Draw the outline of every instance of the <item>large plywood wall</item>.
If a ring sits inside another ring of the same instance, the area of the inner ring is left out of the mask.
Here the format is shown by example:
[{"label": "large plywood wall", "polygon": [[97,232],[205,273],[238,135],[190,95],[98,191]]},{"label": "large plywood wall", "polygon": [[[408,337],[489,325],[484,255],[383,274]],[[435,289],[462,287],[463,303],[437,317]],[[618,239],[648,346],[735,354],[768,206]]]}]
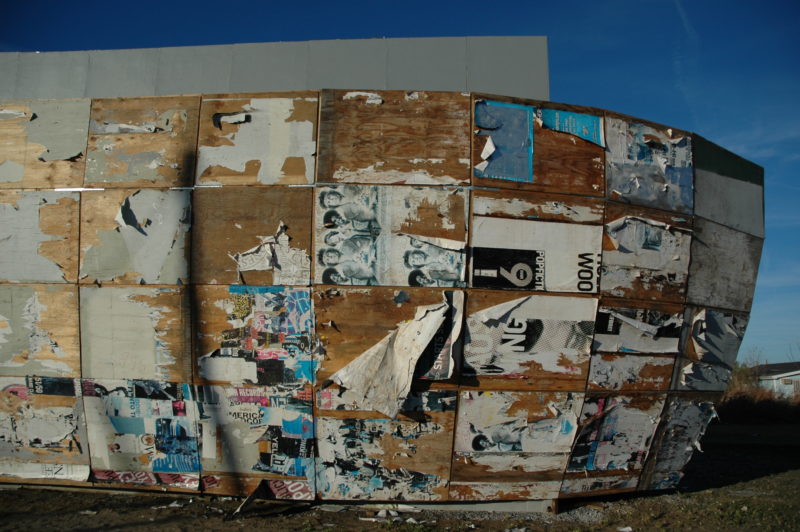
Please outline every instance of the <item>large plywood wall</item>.
[{"label": "large plywood wall", "polygon": [[672,487],[676,485],[725,388],[748,320],[763,234],[763,170],[694,134],[601,110],[481,94],[405,91],[318,91],[111,99],[0,101],[0,481],[247,494],[265,480],[273,497],[291,499],[453,501],[544,499]]}]

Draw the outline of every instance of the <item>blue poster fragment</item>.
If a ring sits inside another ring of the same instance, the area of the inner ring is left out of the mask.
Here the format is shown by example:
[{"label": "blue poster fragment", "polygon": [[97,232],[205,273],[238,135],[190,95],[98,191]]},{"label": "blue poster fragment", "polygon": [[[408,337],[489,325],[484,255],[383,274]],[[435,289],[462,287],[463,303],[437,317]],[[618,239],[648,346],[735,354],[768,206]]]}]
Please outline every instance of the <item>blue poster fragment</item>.
[{"label": "blue poster fragment", "polygon": [[481,156],[482,161],[473,168],[475,177],[489,178],[530,183],[534,182],[533,169],[534,121],[536,108],[529,106],[486,100],[475,103],[475,124],[478,136],[487,138]]},{"label": "blue poster fragment", "polygon": [[543,127],[552,130],[571,134],[600,146],[605,147],[605,143],[603,125],[603,119],[597,116],[552,109],[538,109],[538,115],[542,122]]}]

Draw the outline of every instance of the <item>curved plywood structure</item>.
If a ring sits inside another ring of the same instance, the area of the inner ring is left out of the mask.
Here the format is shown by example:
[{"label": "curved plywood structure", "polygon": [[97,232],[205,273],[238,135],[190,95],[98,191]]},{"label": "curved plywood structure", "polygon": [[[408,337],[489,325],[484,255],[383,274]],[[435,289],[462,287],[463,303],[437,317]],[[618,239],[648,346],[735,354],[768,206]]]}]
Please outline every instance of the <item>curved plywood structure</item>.
[{"label": "curved plywood structure", "polygon": [[750,310],[763,237],[763,170],[697,135],[602,110],[482,94],[411,91],[320,90],[316,91],[82,100],[0,101],[0,480],[247,494],[263,481],[276,499],[472,501],[545,499],[674,487],[714,412],[713,405],[727,385]]}]

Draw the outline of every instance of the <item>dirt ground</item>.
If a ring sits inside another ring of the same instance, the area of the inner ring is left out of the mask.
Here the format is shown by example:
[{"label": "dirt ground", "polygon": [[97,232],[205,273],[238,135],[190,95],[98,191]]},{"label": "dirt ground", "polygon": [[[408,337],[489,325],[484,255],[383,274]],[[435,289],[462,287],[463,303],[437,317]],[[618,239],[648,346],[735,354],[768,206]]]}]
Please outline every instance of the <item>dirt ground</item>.
[{"label": "dirt ground", "polygon": [[128,531],[157,529],[166,531],[233,530],[257,527],[284,532],[322,530],[390,530],[416,532],[431,530],[483,530],[515,532],[541,530],[565,531],[596,530],[618,531],[681,530],[719,531],[740,530],[779,531],[800,530],[800,424],[772,425],[737,425],[714,423],[703,441],[704,453],[696,453],[678,490],[664,494],[608,497],[562,503],[559,515],[537,513],[439,512],[401,513],[384,519],[357,506],[318,505],[294,505],[258,500],[238,517],[225,521],[241,502],[231,498],[53,490],[28,487],[5,486],[0,492],[0,530],[39,530]]}]

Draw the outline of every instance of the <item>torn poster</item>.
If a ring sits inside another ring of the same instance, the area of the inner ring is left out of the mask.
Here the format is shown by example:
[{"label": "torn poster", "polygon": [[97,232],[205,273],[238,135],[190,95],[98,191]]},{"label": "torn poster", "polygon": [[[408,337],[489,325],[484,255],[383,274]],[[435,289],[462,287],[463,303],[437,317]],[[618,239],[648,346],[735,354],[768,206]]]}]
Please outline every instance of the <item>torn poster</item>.
[{"label": "torn poster", "polygon": [[634,397],[626,396],[591,397],[586,399],[581,414],[581,428],[572,451],[567,471],[572,472],[582,471],[629,470],[641,469],[651,445],[653,436],[659,422],[666,396],[661,394]]},{"label": "torn poster", "polygon": [[67,378],[28,376],[24,377],[0,377],[0,476],[73,480],[87,480],[89,459],[86,432],[79,380]]},{"label": "torn poster", "polygon": [[602,117],[591,115],[546,108],[539,108],[536,112],[538,120],[541,120],[543,127],[549,129],[570,134],[598,145],[605,147],[605,137]]},{"label": "torn poster", "polygon": [[581,472],[581,476],[571,477],[565,477],[561,485],[561,495],[582,495],[588,493],[594,494],[598,492],[611,491],[617,492],[622,491],[632,490],[636,488],[639,482],[639,476],[621,475],[616,475],[596,477],[586,477]]},{"label": "torn poster", "polygon": [[78,342],[78,306],[77,287],[73,285],[0,285],[0,376],[21,376],[30,375],[60,377],[80,377],[80,352]]},{"label": "torn poster", "polygon": [[691,213],[693,209],[693,173],[691,137],[674,135],[671,129],[658,130],[646,125],[615,118],[607,118],[605,122],[608,148],[606,159],[607,194],[613,199],[675,212]]},{"label": "torn poster", "polygon": [[465,264],[466,226],[466,194],[462,188],[416,188],[396,186],[342,185],[335,187],[322,187],[317,190],[315,241],[315,283],[355,285],[428,286],[454,287],[463,285]]},{"label": "torn poster", "polygon": [[199,454],[200,436],[197,424],[197,408],[190,385],[146,380],[102,380],[84,379],[82,383],[91,455],[92,471],[104,471],[189,474],[195,477],[195,485],[199,484],[200,458]]},{"label": "torn poster", "polygon": [[698,309],[691,321],[691,340],[695,356],[701,361],[706,363],[721,364],[730,369],[734,367],[739,349],[747,324],[747,317],[735,314],[709,309]]},{"label": "torn poster", "polygon": [[722,365],[703,363],[682,359],[677,362],[676,367],[678,390],[715,391],[725,391],[731,378],[732,371],[729,367]]},{"label": "torn poster", "polygon": [[189,232],[191,221],[191,190],[166,190],[144,189],[131,193],[129,189],[83,192],[82,201],[85,222],[81,228],[81,261],[80,274],[81,282],[106,281],[128,284],[174,284],[189,283],[189,273],[187,257]]},{"label": "torn poster", "polygon": [[176,473],[154,473],[143,471],[118,471],[112,470],[92,469],[92,480],[97,483],[122,484],[126,484],[136,486],[159,487],[162,489],[169,488],[178,488],[186,490],[197,490],[199,486],[197,475]]},{"label": "torn poster", "polygon": [[199,377],[206,382],[241,384],[245,383],[271,386],[281,384],[314,382],[318,362],[315,355],[314,320],[309,290],[278,287],[261,287],[234,285],[201,287],[197,289],[199,302],[198,351],[204,354],[198,358]]},{"label": "torn poster", "polygon": [[577,196],[569,196],[557,194],[548,194],[516,190],[512,192],[500,190],[486,190],[474,189],[472,193],[473,215],[525,219],[534,219],[561,222],[588,223],[601,224],[603,220],[603,203],[600,199]]},{"label": "torn poster", "polygon": [[679,351],[679,343],[682,326],[684,321],[682,312],[668,313],[652,309],[608,307],[604,306],[599,309],[595,325],[593,349],[597,351],[608,352],[676,353]]},{"label": "torn poster", "polygon": [[543,480],[535,482],[451,482],[449,494],[451,501],[482,501],[505,500],[545,500],[558,498],[561,480]]},{"label": "torn poster", "polygon": [[675,487],[683,476],[682,470],[689,461],[695,449],[700,450],[700,440],[710,423],[717,415],[711,402],[700,402],[676,396],[670,398],[664,413],[665,421],[661,440],[655,455],[654,466],[647,489],[670,489]]},{"label": "torn poster", "polygon": [[585,366],[588,361],[598,300],[591,298],[563,297],[533,295],[507,301],[480,309],[476,312],[471,309],[466,321],[463,375],[496,376],[510,378],[532,378],[537,372],[561,373],[571,375],[585,375]]},{"label": "torn poster", "polygon": [[544,291],[595,293],[598,287],[602,231],[602,226],[496,218],[474,216],[473,223],[471,286],[478,288],[499,288]]},{"label": "torn poster", "polygon": [[497,179],[530,183],[534,181],[533,167],[534,147],[534,125],[536,109],[530,106],[487,100],[479,100],[475,102],[474,117],[477,138],[475,142],[480,144],[483,138],[483,149],[480,155],[481,162],[474,164],[474,177]]},{"label": "torn poster", "polygon": [[301,249],[293,248],[289,245],[290,237],[286,234],[287,226],[281,221],[274,236],[261,236],[257,237],[260,241],[258,245],[246,251],[227,255],[236,263],[238,276],[241,283],[241,272],[258,270],[263,271],[274,270],[273,279],[273,285],[300,285],[307,284],[310,277],[310,259],[307,253]]},{"label": "torn poster", "polygon": [[297,477],[314,475],[314,422],[312,414],[311,387],[300,385],[269,387],[197,386],[197,405],[202,438],[201,459],[203,471],[239,473],[251,475],[266,473]]},{"label": "torn poster", "polygon": [[[408,394],[400,409],[401,413],[418,412],[447,412],[456,410],[457,392],[453,390],[430,390],[417,392],[413,391]],[[320,410],[332,410],[359,411],[359,395],[349,390],[342,388],[327,387],[318,391],[317,405]]]},{"label": "torn poster", "polygon": [[431,415],[431,420],[426,422],[379,419],[340,419],[321,417],[317,418],[317,441],[319,452],[317,463],[317,489],[322,499],[369,500],[441,500],[446,497],[453,413]]},{"label": "torn poster", "polygon": [[620,390],[633,391],[659,391],[669,389],[672,378],[675,356],[651,356],[635,354],[625,355],[604,354],[594,353],[592,357],[588,385],[588,389],[614,391]]},{"label": "torn poster", "polygon": [[409,392],[418,361],[443,324],[451,308],[443,293],[443,301],[439,304],[417,307],[414,319],[401,324],[378,343],[331,376],[330,380],[359,396],[358,402],[360,410],[377,411],[393,418],[397,415]]}]

